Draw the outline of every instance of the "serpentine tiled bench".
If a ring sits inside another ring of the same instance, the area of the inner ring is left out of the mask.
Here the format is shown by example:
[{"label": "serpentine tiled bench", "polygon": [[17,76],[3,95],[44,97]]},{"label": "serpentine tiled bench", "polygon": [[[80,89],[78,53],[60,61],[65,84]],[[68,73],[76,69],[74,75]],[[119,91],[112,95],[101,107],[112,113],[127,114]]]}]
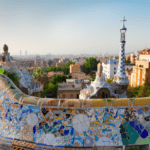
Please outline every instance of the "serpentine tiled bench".
[{"label": "serpentine tiled bench", "polygon": [[71,149],[69,148],[78,149],[106,149],[113,150],[116,148],[132,145],[149,145],[150,141],[150,107],[150,97],[143,98],[129,99],[91,99],[87,100],[75,99],[55,99],[41,98],[29,96],[22,93],[12,82],[9,78],[4,75],[0,74],[0,141],[1,147],[5,147],[5,149],[51,149]]}]

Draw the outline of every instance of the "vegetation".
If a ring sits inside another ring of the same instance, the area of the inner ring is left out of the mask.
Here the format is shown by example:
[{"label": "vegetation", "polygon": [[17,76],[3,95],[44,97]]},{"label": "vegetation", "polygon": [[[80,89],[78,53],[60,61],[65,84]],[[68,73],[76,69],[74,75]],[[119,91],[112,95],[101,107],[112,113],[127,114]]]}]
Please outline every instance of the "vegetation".
[{"label": "vegetation", "polygon": [[148,81],[148,77],[146,74],[146,78],[143,86],[134,87],[128,86],[127,91],[127,97],[129,98],[130,96],[130,98],[145,97],[149,97],[150,95],[150,82]]},{"label": "vegetation", "polygon": [[57,97],[57,83],[62,83],[63,81],[66,82],[66,79],[70,79],[70,78],[64,75],[54,75],[51,81],[45,85],[44,92],[45,93],[41,93],[40,96],[43,97],[46,95],[44,94],[51,94],[54,96],[52,97]]},{"label": "vegetation", "polygon": [[109,79],[107,79],[107,81],[110,85],[113,81],[113,78]]},{"label": "vegetation", "polygon": [[92,76],[91,74],[91,79],[88,80],[90,81],[94,81],[95,80],[95,76],[94,75]]},{"label": "vegetation", "polygon": [[125,59],[125,63],[131,63],[131,61]]},{"label": "vegetation", "polygon": [[13,71],[8,71],[4,70],[1,66],[0,73],[5,75],[12,80],[14,84],[18,86],[19,82],[19,74],[18,76],[17,72]]},{"label": "vegetation", "polygon": [[65,66],[66,68],[70,69],[70,65],[73,64],[75,64],[75,62],[70,61],[66,63]]},{"label": "vegetation", "polygon": [[52,66],[47,68],[45,71],[46,72],[55,71],[53,72],[59,71],[63,71],[65,75],[68,75],[70,68],[70,64],[75,64],[75,62],[70,61],[66,63],[65,66],[66,67],[60,66],[54,67]]},{"label": "vegetation", "polygon": [[46,74],[46,71],[44,67],[40,68],[36,67],[36,71],[35,69],[32,75],[33,78],[38,78],[40,76],[44,76],[45,78]]},{"label": "vegetation", "polygon": [[97,61],[96,58],[92,57],[91,57],[87,59],[86,60],[86,61],[84,65],[81,69],[84,73],[88,74],[93,70],[97,70],[97,64],[101,61]]},{"label": "vegetation", "polygon": [[90,81],[94,81],[95,79],[95,77],[94,77],[90,79],[88,80]]}]

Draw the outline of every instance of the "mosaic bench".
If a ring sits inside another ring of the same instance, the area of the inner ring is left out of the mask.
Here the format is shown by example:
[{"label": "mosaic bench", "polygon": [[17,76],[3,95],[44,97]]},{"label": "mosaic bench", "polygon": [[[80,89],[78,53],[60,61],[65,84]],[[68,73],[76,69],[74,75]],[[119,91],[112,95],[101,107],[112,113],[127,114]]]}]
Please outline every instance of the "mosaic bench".
[{"label": "mosaic bench", "polygon": [[54,99],[33,97],[25,94],[20,91],[13,83],[9,78],[4,75],[0,74],[0,147],[4,149],[37,149],[41,150],[72,149],[84,149],[105,150],[110,149],[115,150],[124,149],[126,145],[126,147],[134,145],[149,145],[150,141],[150,97],[143,98],[129,99],[89,99],[85,100],[77,99]]}]

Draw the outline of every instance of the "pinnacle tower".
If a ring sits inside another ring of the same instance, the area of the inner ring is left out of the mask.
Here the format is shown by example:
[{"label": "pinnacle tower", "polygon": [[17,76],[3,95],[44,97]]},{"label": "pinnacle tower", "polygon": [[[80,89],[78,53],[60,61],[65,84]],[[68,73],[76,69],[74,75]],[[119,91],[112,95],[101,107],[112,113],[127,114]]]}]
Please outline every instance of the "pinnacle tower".
[{"label": "pinnacle tower", "polygon": [[121,85],[128,85],[129,83],[128,76],[126,76],[125,67],[125,42],[126,44],[125,38],[126,30],[127,30],[124,24],[125,20],[126,22],[125,17],[123,17],[123,20],[121,20],[123,23],[122,28],[120,30],[121,35],[119,36],[121,36],[120,39],[120,46],[121,50],[120,48],[119,61],[118,66],[117,73],[115,77],[116,84],[117,83]]}]

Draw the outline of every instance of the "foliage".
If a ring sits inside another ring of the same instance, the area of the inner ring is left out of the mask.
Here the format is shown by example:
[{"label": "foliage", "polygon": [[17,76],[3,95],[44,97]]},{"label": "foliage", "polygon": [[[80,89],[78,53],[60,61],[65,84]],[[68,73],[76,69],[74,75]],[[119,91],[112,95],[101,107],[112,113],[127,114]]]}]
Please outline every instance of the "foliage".
[{"label": "foliage", "polygon": [[75,64],[75,62],[70,61],[66,63],[65,66],[65,67],[70,69],[70,65],[73,64]]},{"label": "foliage", "polygon": [[95,80],[95,76],[93,75],[91,75],[91,79],[88,80],[90,81],[94,81]]},{"label": "foliage", "polygon": [[0,71],[0,72],[2,75],[5,71],[1,66]]},{"label": "foliage", "polygon": [[90,79],[88,80],[90,81],[94,81],[95,79],[95,77],[94,77]]},{"label": "foliage", "polygon": [[46,70],[46,72],[55,71],[53,72],[59,71],[63,71],[66,76],[69,72],[69,68],[61,66],[53,67],[52,65],[50,68],[49,66]]},{"label": "foliage", "polygon": [[139,86],[135,87],[128,86],[127,91],[127,97],[129,98],[130,96],[130,98],[145,97],[149,97],[150,95],[150,85],[147,74],[146,77],[146,78],[143,86]]},{"label": "foliage", "polygon": [[66,63],[65,66],[66,67],[60,66],[54,67],[52,66],[47,68],[46,71],[46,72],[55,71],[53,72],[59,71],[63,71],[65,75],[68,75],[70,67],[70,64],[75,64],[75,62],[70,61]]},{"label": "foliage", "polygon": [[88,74],[93,70],[97,70],[97,64],[101,61],[97,61],[96,58],[92,57],[91,57],[87,59],[86,60],[86,61],[84,65],[81,69],[81,70],[87,74]]},{"label": "foliage", "polygon": [[134,87],[128,86],[127,91],[127,96],[128,98],[132,98],[143,97],[142,92],[141,93],[143,86]]},{"label": "foliage", "polygon": [[149,97],[150,95],[150,84],[148,79],[148,75],[146,75],[146,78],[143,86],[140,92],[143,98],[144,97]]},{"label": "foliage", "polygon": [[8,71],[4,70],[1,66],[0,71],[0,73],[5,75],[13,81],[15,85],[18,85],[19,81],[19,74],[18,76],[17,72],[13,71]]},{"label": "foliage", "polygon": [[131,61],[125,59],[125,63],[130,63]]},{"label": "foliage", "polygon": [[8,71],[10,72],[6,71],[3,73],[13,81],[15,85],[18,85],[19,81],[19,76],[17,72],[13,71]]},{"label": "foliage", "polygon": [[43,98],[45,97],[44,93],[40,92],[40,97]]},{"label": "foliage", "polygon": [[62,81],[66,82],[67,76],[63,75],[54,75],[51,81],[51,82],[55,84],[60,83],[64,82]]},{"label": "foliage", "polygon": [[49,83],[45,85],[44,94],[53,94],[55,97],[57,94],[57,84],[55,84],[51,82],[49,82]]},{"label": "foliage", "polygon": [[46,94],[51,94],[55,97],[57,97],[57,83],[62,83],[63,81],[66,82],[66,79],[71,78],[64,75],[54,75],[51,81],[45,85],[44,92],[45,93],[41,93],[40,96],[42,97]]},{"label": "foliage", "polygon": [[40,76],[46,76],[46,71],[44,67],[40,68],[36,67],[36,71],[35,69],[32,75],[33,78],[36,78]]},{"label": "foliage", "polygon": [[110,85],[113,81],[113,78],[111,79],[107,79],[107,81]]}]

